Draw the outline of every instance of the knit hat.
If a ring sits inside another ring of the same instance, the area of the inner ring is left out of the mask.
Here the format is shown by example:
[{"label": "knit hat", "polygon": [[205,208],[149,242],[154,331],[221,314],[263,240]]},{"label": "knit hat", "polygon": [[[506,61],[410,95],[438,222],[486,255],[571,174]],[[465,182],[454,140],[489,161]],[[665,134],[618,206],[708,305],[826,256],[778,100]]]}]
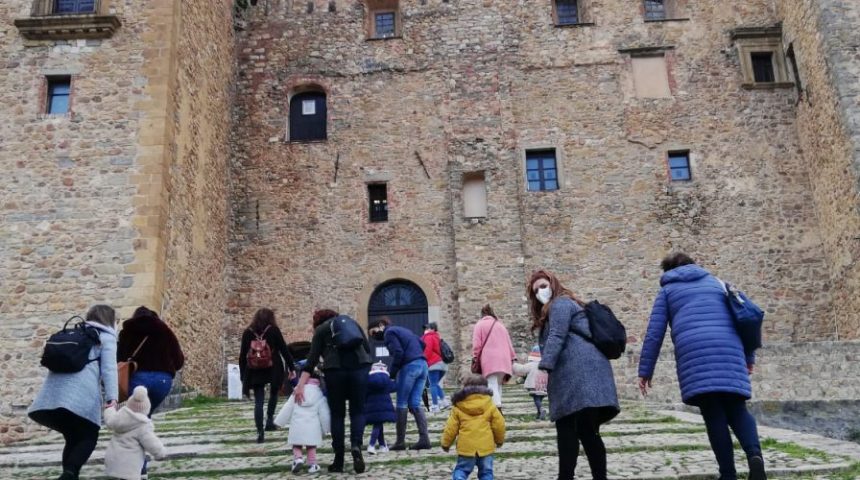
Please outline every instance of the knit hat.
[{"label": "knit hat", "polygon": [[135,387],[131,396],[127,401],[126,405],[131,411],[145,415],[150,414],[151,404],[148,395],[147,389],[143,386]]},{"label": "knit hat", "polygon": [[534,346],[531,350],[528,355],[528,360],[531,361],[540,361],[541,359],[541,355],[539,346]]},{"label": "knit hat", "polygon": [[381,362],[377,362],[372,365],[370,372],[371,376],[373,374],[382,374],[389,375],[388,369],[385,363]]}]

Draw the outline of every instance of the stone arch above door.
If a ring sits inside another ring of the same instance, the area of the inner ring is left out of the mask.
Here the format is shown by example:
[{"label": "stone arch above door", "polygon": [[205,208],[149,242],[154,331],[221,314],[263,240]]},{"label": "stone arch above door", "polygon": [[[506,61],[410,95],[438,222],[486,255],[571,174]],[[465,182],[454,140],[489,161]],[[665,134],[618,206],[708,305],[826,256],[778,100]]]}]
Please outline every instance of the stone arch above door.
[{"label": "stone arch above door", "polygon": [[373,294],[378,287],[386,283],[398,280],[402,280],[410,282],[414,284],[420,288],[426,296],[428,308],[428,321],[438,323],[440,318],[441,300],[436,290],[431,283],[421,276],[412,272],[394,270],[379,274],[371,279],[360,292],[357,303],[356,319],[362,327],[366,328],[368,320],[368,310],[370,299]]}]

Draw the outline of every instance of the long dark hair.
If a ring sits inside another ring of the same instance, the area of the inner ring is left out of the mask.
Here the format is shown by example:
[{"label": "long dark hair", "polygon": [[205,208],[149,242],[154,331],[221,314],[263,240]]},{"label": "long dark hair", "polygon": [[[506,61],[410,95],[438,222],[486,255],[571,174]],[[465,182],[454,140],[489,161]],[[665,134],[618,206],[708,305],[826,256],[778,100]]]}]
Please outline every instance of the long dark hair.
[{"label": "long dark hair", "polygon": [[[550,305],[554,300],[560,296],[567,296],[580,305],[584,305],[584,302],[577,297],[572,291],[562,285],[556,276],[550,272],[545,270],[539,270],[532,273],[526,286],[529,308],[529,312],[532,319],[532,332],[540,330],[546,324]],[[532,289],[532,285],[539,279],[543,279],[547,280],[552,291],[552,295],[551,300],[544,305],[540,303]]]},{"label": "long dark hair", "polygon": [[274,312],[268,308],[260,308],[254,315],[252,320],[248,328],[257,333],[261,333],[268,327],[273,327],[277,328],[278,326],[276,321]]}]

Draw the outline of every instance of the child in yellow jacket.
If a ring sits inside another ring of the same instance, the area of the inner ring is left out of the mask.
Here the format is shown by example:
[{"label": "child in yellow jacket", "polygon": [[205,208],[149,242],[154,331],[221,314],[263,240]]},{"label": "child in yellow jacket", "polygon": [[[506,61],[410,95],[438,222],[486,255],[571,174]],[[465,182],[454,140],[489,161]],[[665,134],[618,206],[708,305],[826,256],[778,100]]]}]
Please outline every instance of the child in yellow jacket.
[{"label": "child in yellow jacket", "polygon": [[452,397],[453,407],[442,436],[441,445],[443,450],[448,452],[456,438],[458,458],[452,477],[453,480],[466,480],[477,465],[479,480],[493,480],[493,456],[495,449],[503,444],[505,433],[505,420],[493,401],[491,391],[485,378],[473,375],[464,380],[464,388]]}]

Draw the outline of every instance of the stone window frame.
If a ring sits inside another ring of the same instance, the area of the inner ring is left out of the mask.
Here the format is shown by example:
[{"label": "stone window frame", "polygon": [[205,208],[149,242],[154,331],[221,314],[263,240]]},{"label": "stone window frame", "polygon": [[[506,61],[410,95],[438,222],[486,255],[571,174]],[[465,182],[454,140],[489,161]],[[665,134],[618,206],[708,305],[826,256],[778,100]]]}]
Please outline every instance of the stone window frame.
[{"label": "stone window frame", "polygon": [[[694,178],[693,171],[693,165],[691,151],[688,149],[668,149],[665,154],[665,159],[669,182],[676,184],[681,183],[681,184],[693,182]],[[674,156],[679,156],[682,155],[686,157],[687,163],[688,179],[675,179],[672,175],[673,168],[671,164],[671,158]]]},{"label": "stone window frame", "polygon": [[[699,176],[694,174],[698,169],[698,156],[689,145],[671,143],[661,152],[661,160],[665,170],[666,183],[674,188],[694,187],[698,184]],[[669,158],[671,154],[684,153],[687,155],[690,180],[672,180]]]},{"label": "stone window frame", "polygon": [[56,0],[32,0],[31,11],[28,17],[15,19],[14,23],[23,38],[30,40],[46,40],[50,41],[63,40],[94,39],[103,39],[112,37],[121,25],[121,21],[113,12],[110,6],[112,0],[96,0],[94,12],[90,13],[55,13]]},{"label": "stone window frame", "polygon": [[686,12],[688,11],[687,0],[664,0],[664,17],[660,18],[648,18],[646,8],[646,0],[640,0],[639,4],[642,17],[645,23],[677,22],[680,21],[689,21],[690,19]]},{"label": "stone window frame", "polygon": [[[365,0],[365,23],[366,39],[370,41],[379,41],[395,39],[402,39],[402,18],[399,0]],[[383,13],[394,13],[395,30],[393,35],[385,36],[378,36],[376,33],[376,14]]]},{"label": "stone window frame", "polygon": [[[74,106],[75,106],[77,73],[62,71],[48,71],[43,73],[41,79],[39,87],[38,117],[44,119],[52,119],[73,118],[75,114]],[[70,85],[69,92],[68,109],[66,113],[58,114],[48,113],[48,102],[49,84],[51,80],[57,78],[68,78]]]},{"label": "stone window frame", "polygon": [[[619,54],[626,56],[627,74],[629,75],[628,86],[633,89],[632,97],[639,100],[656,101],[662,101],[675,99],[678,89],[674,75],[673,68],[676,62],[675,57],[675,45],[660,45],[658,46],[626,47],[618,49]],[[633,58],[661,57],[665,58],[668,86],[670,94],[668,97],[639,97],[636,93],[635,80],[633,70]]]},{"label": "stone window frame", "polygon": [[577,23],[560,23],[557,10],[558,4],[558,0],[551,0],[552,12],[552,18],[554,26],[558,28],[585,27],[596,25],[590,21],[590,0],[576,0],[577,10]]},{"label": "stone window frame", "polygon": [[[736,47],[743,80],[742,87],[746,89],[766,89],[795,88],[795,83],[789,74],[786,55],[783,48],[782,31],[780,26],[774,27],[763,27],[739,28],[732,31],[732,40]],[[756,82],[751,55],[756,53],[772,53],[774,82]]]},{"label": "stone window frame", "polygon": [[[520,154],[521,176],[525,193],[538,195],[545,194],[551,194],[561,192],[566,189],[565,174],[563,163],[565,156],[563,146],[553,143],[534,143],[528,144],[520,148]],[[529,190],[529,185],[527,163],[528,153],[534,151],[544,151],[546,150],[554,150],[556,162],[556,180],[559,187],[555,190],[539,190],[535,191]]]}]

